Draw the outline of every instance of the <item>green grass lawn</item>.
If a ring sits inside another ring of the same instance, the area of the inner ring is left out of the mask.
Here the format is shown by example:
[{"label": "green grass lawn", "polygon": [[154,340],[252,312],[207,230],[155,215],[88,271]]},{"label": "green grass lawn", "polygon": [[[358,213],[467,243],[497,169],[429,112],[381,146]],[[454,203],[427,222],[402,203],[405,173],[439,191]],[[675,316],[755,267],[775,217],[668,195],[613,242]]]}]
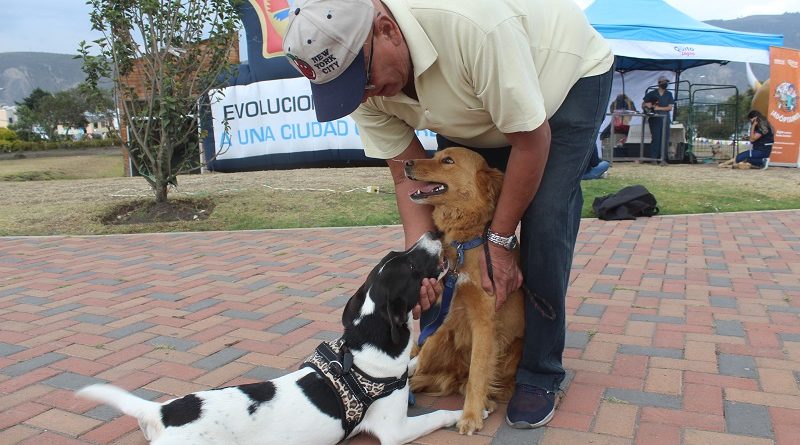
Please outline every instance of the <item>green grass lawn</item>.
[{"label": "green grass lawn", "polygon": [[[215,207],[207,219],[161,223],[105,225],[101,220],[113,207],[152,197],[143,178],[122,178],[122,159],[121,155],[90,155],[0,160],[0,196],[4,197],[3,210],[0,214],[0,235],[98,234],[320,227],[399,224],[393,184],[387,169],[308,169],[230,174],[193,175],[179,178],[179,189],[171,191],[170,198],[202,198],[214,200]],[[591,206],[594,198],[617,192],[627,185],[642,184],[655,195],[662,215],[784,209],[800,209],[800,169],[772,168],[765,171],[736,171],[718,169],[708,165],[677,165],[665,167],[616,163],[610,171],[609,178],[582,182],[584,198],[582,217],[593,217]],[[382,193],[365,193],[364,185],[380,186]]]},{"label": "green grass lawn", "polygon": [[800,190],[795,189],[793,194],[783,190],[768,191],[750,188],[736,184],[720,183],[709,185],[702,182],[685,182],[671,183],[660,178],[650,179],[643,177],[633,179],[629,177],[612,177],[602,180],[582,181],[584,203],[582,213],[582,217],[594,217],[591,206],[595,198],[617,192],[624,187],[635,184],[642,184],[656,197],[661,215],[729,212],[761,210],[800,209]]},{"label": "green grass lawn", "polygon": [[88,179],[114,177],[121,177],[124,172],[124,168],[122,156],[118,154],[101,154],[99,155],[80,155],[48,157],[34,157],[22,159],[10,159],[0,160],[0,181],[31,181]]}]

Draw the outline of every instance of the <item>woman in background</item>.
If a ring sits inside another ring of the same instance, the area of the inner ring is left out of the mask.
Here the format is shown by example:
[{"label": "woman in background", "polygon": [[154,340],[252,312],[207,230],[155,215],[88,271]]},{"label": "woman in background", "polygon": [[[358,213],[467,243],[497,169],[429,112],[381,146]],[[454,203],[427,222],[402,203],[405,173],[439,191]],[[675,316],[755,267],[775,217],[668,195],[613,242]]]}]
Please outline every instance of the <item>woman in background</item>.
[{"label": "woman in background", "polygon": [[740,153],[736,157],[721,164],[720,167],[732,166],[736,168],[746,169],[754,167],[762,168],[766,168],[768,165],[767,161],[771,153],[772,146],[774,142],[774,132],[767,118],[757,110],[751,110],[747,116],[750,122],[749,140],[751,143],[751,149]]}]

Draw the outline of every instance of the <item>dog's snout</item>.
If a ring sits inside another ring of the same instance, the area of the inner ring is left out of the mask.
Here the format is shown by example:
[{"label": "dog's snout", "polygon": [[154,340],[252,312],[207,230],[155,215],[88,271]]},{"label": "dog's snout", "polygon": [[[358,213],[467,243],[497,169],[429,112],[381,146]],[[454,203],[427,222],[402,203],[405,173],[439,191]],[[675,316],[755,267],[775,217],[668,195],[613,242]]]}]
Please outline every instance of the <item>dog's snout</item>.
[{"label": "dog's snout", "polygon": [[422,235],[412,248],[412,250],[419,248],[424,250],[428,252],[432,255],[439,255],[442,250],[442,243],[440,239],[436,236],[436,232],[431,231],[427,231]]}]

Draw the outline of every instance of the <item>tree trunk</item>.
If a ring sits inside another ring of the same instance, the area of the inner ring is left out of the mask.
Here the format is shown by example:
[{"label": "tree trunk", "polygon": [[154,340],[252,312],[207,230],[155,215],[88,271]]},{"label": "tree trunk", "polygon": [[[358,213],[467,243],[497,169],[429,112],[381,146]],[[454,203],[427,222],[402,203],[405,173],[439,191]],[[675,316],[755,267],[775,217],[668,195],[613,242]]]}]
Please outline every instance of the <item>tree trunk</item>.
[{"label": "tree trunk", "polygon": [[163,203],[167,201],[168,190],[167,189],[169,184],[165,181],[157,180],[154,188],[155,198],[157,203]]}]

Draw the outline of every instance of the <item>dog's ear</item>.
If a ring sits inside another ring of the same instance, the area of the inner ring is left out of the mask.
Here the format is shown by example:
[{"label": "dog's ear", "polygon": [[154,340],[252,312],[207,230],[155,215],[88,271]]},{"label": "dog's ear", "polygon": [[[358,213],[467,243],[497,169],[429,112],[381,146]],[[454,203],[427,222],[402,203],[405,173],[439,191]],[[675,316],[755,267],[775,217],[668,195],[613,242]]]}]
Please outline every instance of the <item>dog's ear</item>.
[{"label": "dog's ear", "polygon": [[393,344],[399,344],[401,341],[400,334],[401,336],[401,329],[406,326],[408,319],[408,308],[404,300],[400,298],[396,298],[394,299],[390,299],[386,305],[388,318],[391,329],[391,339]]},{"label": "dog's ear", "polygon": [[362,285],[353,295],[348,301],[342,313],[342,324],[346,327],[352,326],[352,321],[358,317],[360,313],[360,311],[365,299],[365,284]]},{"label": "dog's ear", "polygon": [[502,187],[504,175],[500,170],[486,166],[485,166],[479,170],[476,175],[476,182],[479,190],[483,190],[487,193],[486,197],[493,203],[496,203]]}]

